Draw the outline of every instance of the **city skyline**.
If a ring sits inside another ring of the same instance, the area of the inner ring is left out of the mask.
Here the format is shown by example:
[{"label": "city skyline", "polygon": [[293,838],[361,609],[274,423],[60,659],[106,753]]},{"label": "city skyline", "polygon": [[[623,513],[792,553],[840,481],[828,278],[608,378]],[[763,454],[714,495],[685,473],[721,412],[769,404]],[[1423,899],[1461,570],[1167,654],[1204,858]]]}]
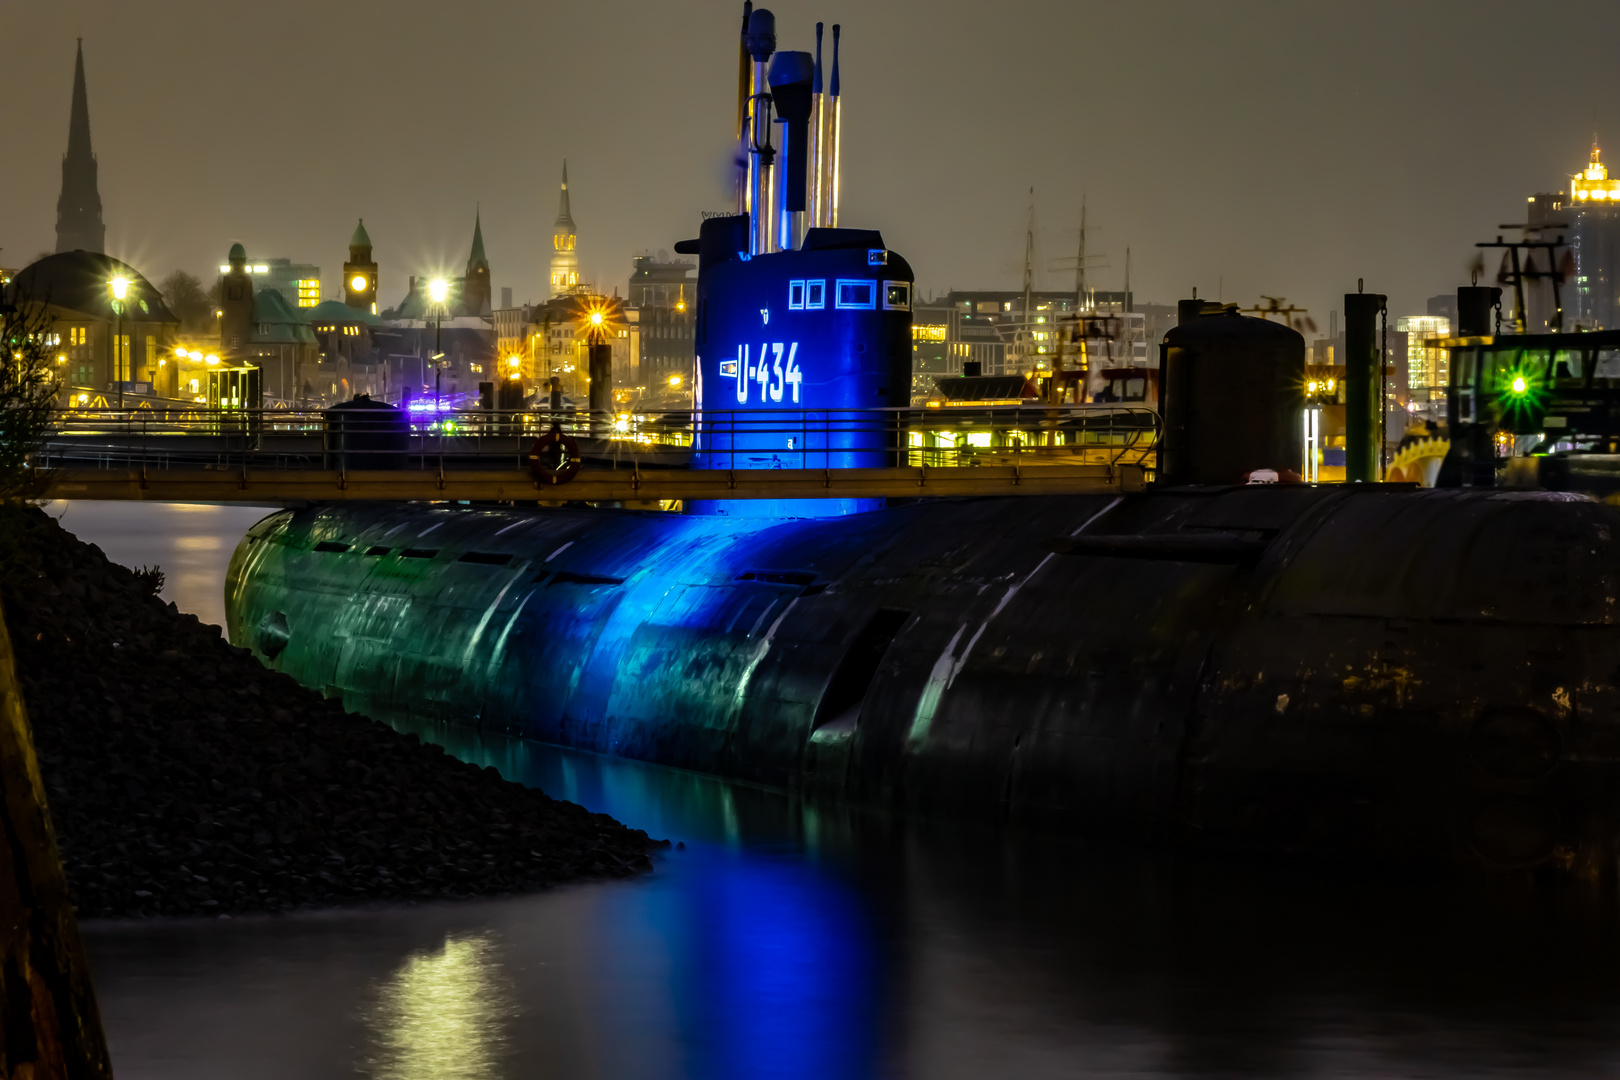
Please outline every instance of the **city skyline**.
[{"label": "city skyline", "polygon": [[[1323,318],[1360,276],[1404,313],[1465,280],[1473,244],[1522,213],[1525,196],[1563,183],[1606,132],[1593,102],[1604,65],[1580,60],[1602,32],[1563,44],[1571,62],[1510,95],[1492,88],[1491,63],[1508,58],[1491,6],[1439,5],[1315,37],[1334,17],[1256,3],[1223,9],[1222,19],[1171,4],[1117,11],[1029,3],[984,19],[972,5],[890,5],[856,14],[812,5],[776,5],[783,47],[809,47],[814,20],[845,21],[845,224],[876,228],[918,268],[920,292],[1015,285],[1030,185],[1035,188],[1039,285],[1059,289],[1069,282],[1082,192],[1090,205],[1090,251],[1106,256],[1092,274],[1097,287],[1117,288],[1131,246],[1133,293],[1162,302],[1189,293],[1250,303],[1261,293],[1283,293]],[[569,158],[582,278],[609,292],[628,276],[632,257],[695,235],[700,212],[727,208],[725,103],[735,60],[721,44],[731,5],[630,5],[622,28],[609,37],[568,8],[489,8],[442,23],[381,27],[360,11],[322,17],[323,32],[307,43],[199,5],[177,4],[171,63],[136,63],[155,28],[111,5],[87,2],[13,15],[33,49],[15,62],[37,105],[0,121],[14,158],[0,222],[0,263],[21,266],[51,248],[70,100],[74,39],[82,32],[108,250],[158,278],[177,267],[207,278],[230,245],[336,268],[356,217],[372,223],[384,305],[404,296],[410,273],[457,270],[466,257],[466,216],[482,211],[495,289],[511,287],[519,301],[544,297],[559,165]],[[1091,40],[1075,56],[987,73],[972,59],[980,45],[1039,27],[1041,40]],[[525,34],[571,43],[538,65],[499,62]],[[294,47],[322,77],[258,76]],[[442,94],[425,89],[415,59],[452,58]],[[1072,112],[1059,108],[1077,58],[1081,89]],[[1620,25],[1620,14],[1592,5],[1592,26]],[[647,80],[677,84],[677,94],[645,95]],[[293,0],[287,12],[315,18],[316,7]],[[1218,26],[1232,35],[1220,51],[1208,42]],[[1141,42],[1112,54],[1096,41]],[[1469,166],[1467,145],[1487,146]]]}]

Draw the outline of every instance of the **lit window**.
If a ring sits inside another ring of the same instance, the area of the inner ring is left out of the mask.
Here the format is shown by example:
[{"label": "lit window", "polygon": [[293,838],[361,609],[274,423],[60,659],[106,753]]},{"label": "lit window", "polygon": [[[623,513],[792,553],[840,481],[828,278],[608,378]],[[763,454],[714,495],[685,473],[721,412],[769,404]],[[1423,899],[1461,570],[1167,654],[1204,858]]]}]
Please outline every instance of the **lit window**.
[{"label": "lit window", "polygon": [[789,291],[788,306],[790,310],[803,310],[805,306],[805,280],[794,280],[789,282]]},{"label": "lit window", "polygon": [[884,302],[883,306],[885,310],[910,310],[911,306],[910,293],[910,284],[905,282],[887,281],[883,283],[884,293]]},{"label": "lit window", "polygon": [[808,310],[822,310],[825,306],[825,298],[826,284],[825,280],[810,280],[805,283],[806,287],[804,308]]}]

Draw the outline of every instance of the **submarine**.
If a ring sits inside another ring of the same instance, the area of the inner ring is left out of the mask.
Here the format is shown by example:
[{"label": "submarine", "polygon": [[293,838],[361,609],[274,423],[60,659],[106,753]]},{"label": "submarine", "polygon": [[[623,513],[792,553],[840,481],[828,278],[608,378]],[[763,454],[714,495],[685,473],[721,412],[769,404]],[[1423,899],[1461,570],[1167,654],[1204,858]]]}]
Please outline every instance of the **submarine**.
[{"label": "submarine", "polygon": [[[908,812],[1056,829],[1110,841],[1613,874],[1620,856],[1620,508],[1573,492],[1498,488],[1476,467],[1456,486],[1283,483],[1303,451],[1304,340],[1292,329],[1193,301],[1161,346],[1164,429],[1155,481],[1141,492],[901,500],[764,500],[691,506],[683,513],[584,507],[335,504],[277,512],[252,527],[234,553],[225,586],[229,638],[274,668],[379,720],[454,723]],[[707,220],[693,249],[699,256],[693,468],[857,467],[892,460],[891,433],[861,424],[864,409],[898,402],[909,381],[910,266],[875,233],[836,226],[837,101],[822,89],[820,59],[776,57],[770,12],[746,13],[740,138],[750,161],[742,214]],[[797,408],[851,421],[785,438],[779,416]],[[774,167],[768,106],[782,100],[785,165]],[[1351,412],[1377,401],[1361,378]]]}]

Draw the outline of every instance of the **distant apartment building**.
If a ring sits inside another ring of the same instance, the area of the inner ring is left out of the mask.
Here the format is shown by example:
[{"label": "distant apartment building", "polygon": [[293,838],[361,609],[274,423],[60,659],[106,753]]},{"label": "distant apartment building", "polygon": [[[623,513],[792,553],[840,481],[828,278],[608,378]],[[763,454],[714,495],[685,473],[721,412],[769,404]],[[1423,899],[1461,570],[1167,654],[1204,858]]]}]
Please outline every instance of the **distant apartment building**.
[{"label": "distant apartment building", "polygon": [[1620,179],[1611,179],[1601,160],[1600,149],[1594,144],[1588,168],[1572,176],[1567,205],[1556,209],[1570,221],[1569,242],[1571,278],[1563,319],[1566,329],[1620,329]]},{"label": "distant apartment building", "polygon": [[[953,291],[918,305],[933,311],[949,311],[953,317],[942,322],[947,326],[946,344],[954,346],[943,353],[956,374],[962,362],[975,360],[981,364],[981,374],[1032,374],[1049,365],[1058,352],[1059,336],[1065,322],[1072,326],[1078,309],[1074,292],[1031,292],[1027,314],[1024,310],[1025,297],[1023,291]],[[1130,297],[1123,293],[1092,292],[1085,314],[1118,315],[1130,309]],[[936,315],[931,325],[941,325],[941,318]]]},{"label": "distant apartment building", "polygon": [[1433,401],[1443,401],[1449,380],[1449,350],[1429,344],[1432,339],[1449,335],[1451,328],[1451,320],[1443,315],[1404,316],[1396,321],[1396,330],[1406,335],[1405,365],[1408,400],[1423,407]]},{"label": "distant apartment building", "polygon": [[672,258],[664,251],[654,256],[635,257],[626,295],[631,312],[635,312],[638,347],[633,353],[632,370],[626,372],[625,385],[639,387],[646,394],[668,398],[672,393],[682,396],[691,393],[689,384],[694,366],[695,328],[695,263]]},{"label": "distant apartment building", "polygon": [[1132,296],[1122,292],[1092,292],[1082,313],[1073,292],[1032,291],[1027,314],[1023,291],[954,291],[916,304],[913,312],[913,399],[929,395],[935,376],[956,376],[975,370],[982,375],[1023,375],[1037,377],[1052,370],[1061,353],[1072,367],[1080,353],[1080,343],[1075,340],[1078,313],[1092,318],[1092,327],[1108,326],[1107,338],[1089,337],[1083,344],[1090,367],[1144,367],[1157,360],[1148,340],[1146,316],[1132,310]]},{"label": "distant apartment building", "polygon": [[[321,268],[309,262],[294,262],[290,259],[262,259],[257,262],[250,262],[246,268],[253,282],[254,291],[275,290],[294,308],[312,308],[321,302]],[[221,263],[219,269],[220,274],[230,274],[230,264]]]},{"label": "distant apartment building", "polygon": [[[321,287],[320,268],[312,264],[295,263],[289,258],[279,257],[253,262],[246,267],[256,292],[268,288],[278,293],[291,306],[301,308],[313,308],[321,302]],[[220,264],[219,271],[223,276],[231,271],[230,264]]]},{"label": "distant apartment building", "polygon": [[509,378],[514,372],[543,399],[551,378],[559,378],[565,397],[581,403],[589,391],[587,348],[594,338],[611,345],[615,395],[635,397],[637,367],[633,359],[639,352],[639,311],[628,306],[622,298],[602,296],[583,290],[543,302],[503,307],[492,312],[498,371]]}]

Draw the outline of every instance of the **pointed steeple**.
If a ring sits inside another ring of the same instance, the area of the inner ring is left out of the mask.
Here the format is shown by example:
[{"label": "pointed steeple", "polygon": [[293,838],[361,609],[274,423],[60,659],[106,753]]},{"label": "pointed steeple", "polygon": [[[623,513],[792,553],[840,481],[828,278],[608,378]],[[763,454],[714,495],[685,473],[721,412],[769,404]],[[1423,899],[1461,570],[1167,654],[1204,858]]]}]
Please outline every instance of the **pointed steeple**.
[{"label": "pointed steeple", "polygon": [[82,49],[82,39],[78,39],[71,107],[69,140],[67,153],[70,158],[93,158],[84,63]]},{"label": "pointed steeple", "polygon": [[475,211],[475,225],[470,254],[462,285],[459,314],[471,316],[486,316],[492,313],[491,292],[491,272],[485,253],[481,229],[481,212]]},{"label": "pointed steeple", "polygon": [[568,185],[566,159],[563,164],[559,209],[559,213],[554,223],[554,229],[561,229],[566,227],[567,232],[571,234],[575,232],[575,224],[571,216],[570,199]]},{"label": "pointed steeple", "polygon": [[572,220],[565,159],[563,166],[559,208],[559,213],[553,228],[553,253],[550,263],[550,287],[553,296],[568,295],[579,283],[578,260],[576,251],[577,239],[576,226]]},{"label": "pointed steeple", "polygon": [[105,248],[105,231],[97,181],[97,162],[92,149],[82,42],[80,38],[77,51],[71,109],[68,147],[62,163],[62,186],[58,201],[57,252],[82,250],[100,252]]},{"label": "pointed steeple", "polygon": [[481,211],[475,211],[475,226],[467,268],[469,275],[477,267],[482,264],[487,269],[488,263],[485,253],[484,244],[481,232]]}]

